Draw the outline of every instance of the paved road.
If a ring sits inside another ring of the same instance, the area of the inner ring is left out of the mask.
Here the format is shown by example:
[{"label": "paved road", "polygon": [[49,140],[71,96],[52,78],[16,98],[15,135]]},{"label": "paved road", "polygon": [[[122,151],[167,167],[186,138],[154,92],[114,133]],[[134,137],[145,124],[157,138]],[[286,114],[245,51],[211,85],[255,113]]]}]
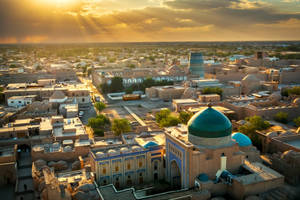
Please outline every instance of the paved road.
[{"label": "paved road", "polygon": [[20,156],[18,160],[18,182],[16,194],[16,200],[31,200],[35,199],[34,192],[32,176],[32,163],[31,156],[30,152],[21,152]]}]

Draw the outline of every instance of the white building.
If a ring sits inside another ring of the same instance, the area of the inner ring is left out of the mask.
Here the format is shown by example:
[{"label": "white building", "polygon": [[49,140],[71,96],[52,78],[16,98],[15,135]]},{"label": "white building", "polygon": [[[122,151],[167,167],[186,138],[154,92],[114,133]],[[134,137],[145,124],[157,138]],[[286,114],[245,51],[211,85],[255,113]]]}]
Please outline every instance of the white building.
[{"label": "white building", "polygon": [[7,102],[8,106],[12,107],[16,107],[16,108],[25,106],[32,103],[36,98],[38,96],[34,95],[28,95],[26,96],[13,96],[7,99]]}]

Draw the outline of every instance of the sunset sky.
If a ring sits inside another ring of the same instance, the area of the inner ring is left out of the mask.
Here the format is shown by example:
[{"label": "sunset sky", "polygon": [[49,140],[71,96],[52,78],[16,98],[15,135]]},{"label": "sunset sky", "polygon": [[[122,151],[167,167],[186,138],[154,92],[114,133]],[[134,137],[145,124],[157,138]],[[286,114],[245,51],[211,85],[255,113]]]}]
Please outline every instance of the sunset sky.
[{"label": "sunset sky", "polygon": [[256,40],[300,40],[300,0],[175,0],[0,0],[0,43],[46,43],[69,42],[132,42],[155,41],[233,41]]}]

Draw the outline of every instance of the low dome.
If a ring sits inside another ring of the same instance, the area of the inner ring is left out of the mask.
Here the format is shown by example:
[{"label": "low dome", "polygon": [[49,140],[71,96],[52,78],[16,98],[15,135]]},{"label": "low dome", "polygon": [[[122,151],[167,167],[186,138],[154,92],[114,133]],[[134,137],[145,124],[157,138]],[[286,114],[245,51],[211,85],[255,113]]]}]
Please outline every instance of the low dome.
[{"label": "low dome", "polygon": [[65,146],[64,149],[65,152],[71,152],[72,151],[72,147],[70,146]]},{"label": "low dome", "polygon": [[271,100],[274,100],[279,101],[282,97],[280,92],[276,92],[272,93],[268,98]]},{"label": "low dome", "polygon": [[113,149],[110,149],[109,151],[108,149],[108,153],[111,157],[112,156],[119,154]]},{"label": "low dome", "polygon": [[153,141],[151,141],[147,142],[144,146],[144,148],[149,148],[154,146],[158,146],[158,144],[157,143]]},{"label": "low dome", "polygon": [[96,157],[100,158],[104,157],[104,153],[102,152],[97,152],[96,155]]},{"label": "low dome", "polygon": [[198,177],[199,180],[203,182],[207,182],[209,179],[208,175],[204,173],[201,173]]},{"label": "low dome", "polygon": [[127,147],[123,147],[119,150],[123,153],[125,153],[129,152],[129,149]]},{"label": "low dome", "polygon": [[232,139],[233,139],[237,142],[240,147],[244,147],[252,145],[251,139],[249,137],[242,133],[238,132],[233,134],[232,135]]},{"label": "low dome", "polygon": [[204,138],[218,138],[223,137],[230,136],[232,132],[232,125],[230,121],[225,115],[211,107],[208,107],[207,109],[200,111],[197,113],[189,120],[188,125],[188,131],[189,135],[191,135]]},{"label": "low dome", "polygon": [[139,151],[143,149],[139,146],[133,146],[131,149],[134,151]]}]

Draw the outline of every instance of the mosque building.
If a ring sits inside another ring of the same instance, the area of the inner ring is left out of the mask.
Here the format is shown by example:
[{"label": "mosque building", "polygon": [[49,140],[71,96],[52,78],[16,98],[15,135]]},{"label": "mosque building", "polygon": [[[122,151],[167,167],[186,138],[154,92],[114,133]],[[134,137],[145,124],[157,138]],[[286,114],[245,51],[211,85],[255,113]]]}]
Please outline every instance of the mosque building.
[{"label": "mosque building", "polygon": [[[164,137],[154,141],[154,137],[143,138],[143,134],[135,138],[136,144],[124,144],[120,146],[100,148],[91,151],[92,160],[93,160],[97,183],[102,186],[100,190],[104,192],[115,191],[108,188],[115,187],[129,187],[135,185],[141,185],[147,182],[153,183],[159,179],[163,179],[171,185],[173,190],[180,195],[180,191],[191,189],[191,194],[199,197],[208,193],[213,196],[229,194],[234,199],[244,199],[246,196],[259,194],[281,186],[284,184],[284,176],[258,162],[260,156],[259,152],[252,144],[251,140],[245,135],[241,133],[236,133],[232,134],[232,125],[230,121],[226,116],[209,105],[209,107],[199,112],[192,117],[186,126],[178,126],[165,128]],[[110,199],[119,194],[118,192],[110,192]],[[107,186],[103,186],[113,182],[114,185]],[[157,199],[161,194],[157,194]]]},{"label": "mosque building", "polygon": [[209,105],[209,107],[199,112],[192,117],[188,123],[186,130],[172,127],[166,129],[166,179],[173,187],[178,189],[191,188],[205,188],[213,193],[222,194],[228,193],[236,199],[241,199],[245,196],[260,193],[282,185],[284,181],[284,177],[275,171],[258,162],[260,159],[259,151],[253,146],[249,137],[241,133],[236,133],[232,134],[232,125],[230,121],[226,116]]},{"label": "mosque building", "polygon": [[166,132],[166,165],[167,173],[166,171],[167,178],[173,186],[177,186],[180,188],[189,188],[193,186],[195,181],[195,177],[202,173],[207,174],[211,179],[215,178],[217,171],[223,168],[233,172],[237,171],[242,164],[245,156],[240,150],[235,141],[231,139],[232,127],[230,120],[220,112],[210,107],[200,112],[199,112],[192,117],[188,124],[188,130],[185,134],[175,130]]}]

